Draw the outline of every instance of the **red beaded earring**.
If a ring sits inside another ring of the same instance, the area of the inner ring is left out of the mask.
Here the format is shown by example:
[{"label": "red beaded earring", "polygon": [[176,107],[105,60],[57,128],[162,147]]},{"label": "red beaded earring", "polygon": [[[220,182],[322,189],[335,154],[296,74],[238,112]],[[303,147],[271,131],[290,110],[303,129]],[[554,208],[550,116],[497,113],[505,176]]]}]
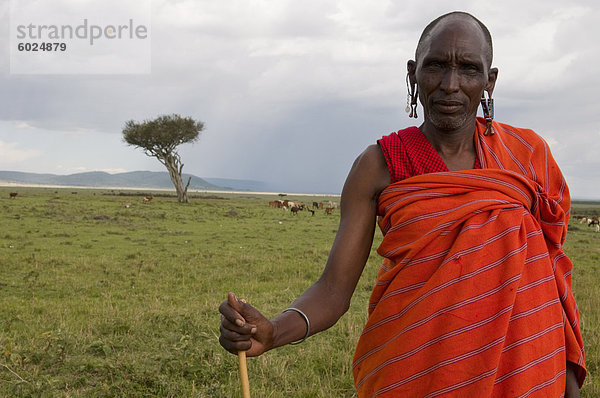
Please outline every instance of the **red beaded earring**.
[{"label": "red beaded earring", "polygon": [[485,97],[485,91],[481,99],[481,103],[483,111],[484,118],[486,121],[486,129],[483,135],[494,135],[494,132],[492,124],[494,117],[494,101],[490,94],[487,100]]}]

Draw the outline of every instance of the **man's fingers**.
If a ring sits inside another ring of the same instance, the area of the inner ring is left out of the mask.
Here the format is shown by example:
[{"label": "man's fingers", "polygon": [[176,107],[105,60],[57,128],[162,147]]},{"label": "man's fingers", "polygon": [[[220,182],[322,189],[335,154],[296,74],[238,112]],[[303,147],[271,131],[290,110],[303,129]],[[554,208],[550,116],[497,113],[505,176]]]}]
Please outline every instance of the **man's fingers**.
[{"label": "man's fingers", "polygon": [[[244,299],[242,298],[238,298],[235,294],[230,292],[227,297],[227,304],[234,310],[235,314],[234,318],[229,317],[228,319],[233,322],[240,327],[245,327],[247,323],[252,324],[251,328],[255,326],[257,322],[263,318],[261,314]],[[251,333],[255,333],[254,329]]]},{"label": "man's fingers", "polygon": [[220,336],[219,339],[220,344],[228,351],[235,354],[241,351],[246,351],[246,355],[251,356],[255,356],[259,355],[265,351],[265,347],[270,347],[272,343],[273,325],[255,308],[244,300],[229,292],[225,301],[221,303],[219,310],[221,314]]},{"label": "man's fingers", "polygon": [[221,323],[221,327],[239,334],[248,335],[254,334],[256,332],[256,328],[254,325],[247,323],[244,324],[244,326],[240,326],[237,322],[235,323],[224,317],[223,316]]},{"label": "man's fingers", "polygon": [[240,333],[236,331],[226,327],[223,323],[220,327],[220,332],[223,337],[228,340],[234,342],[245,341],[249,341],[252,335],[247,333]]},{"label": "man's fingers", "polygon": [[227,340],[222,334],[219,338],[219,342],[221,346],[231,353],[236,355],[240,351],[247,351],[251,348],[252,344],[250,340],[238,342],[234,342]]},{"label": "man's fingers", "polygon": [[237,298],[235,294],[231,292],[229,292],[227,297],[227,301],[230,307],[232,308],[238,313],[239,317],[238,317],[233,321],[239,326],[244,326],[244,325],[246,321],[243,316],[242,314],[245,302],[245,300],[241,300]]},{"label": "man's fingers", "polygon": [[[250,339],[252,334],[256,332],[256,326],[241,321],[241,315],[231,307],[228,300],[222,303],[220,307],[221,317],[220,333],[219,342],[228,352],[235,354],[240,351],[246,351],[250,349],[252,345]],[[243,327],[239,325],[243,323]]]},{"label": "man's fingers", "polygon": [[[229,298],[234,294],[229,292],[227,301],[225,301],[220,305],[219,310],[223,317],[229,321],[236,324],[241,327],[245,325],[245,321],[239,310],[239,305],[232,305],[233,301]],[[237,303],[237,300],[234,301]]]},{"label": "man's fingers", "polygon": [[252,307],[239,299],[232,293],[228,293],[227,301],[223,302],[218,309],[221,313],[221,324],[223,328],[243,335],[248,335],[256,333],[257,329],[255,325],[249,322],[244,318],[243,314],[245,310],[252,309]]}]

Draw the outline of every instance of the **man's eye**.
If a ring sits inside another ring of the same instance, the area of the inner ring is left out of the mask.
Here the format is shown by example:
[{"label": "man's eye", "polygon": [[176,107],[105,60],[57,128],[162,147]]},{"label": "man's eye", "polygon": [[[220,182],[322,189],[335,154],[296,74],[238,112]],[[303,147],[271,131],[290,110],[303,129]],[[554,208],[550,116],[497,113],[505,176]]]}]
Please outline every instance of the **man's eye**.
[{"label": "man's eye", "polygon": [[475,65],[464,65],[461,69],[468,73],[478,73],[480,68]]},{"label": "man's eye", "polygon": [[441,62],[433,61],[434,62],[429,62],[426,66],[427,68],[432,69],[440,69],[444,66],[443,65]]}]

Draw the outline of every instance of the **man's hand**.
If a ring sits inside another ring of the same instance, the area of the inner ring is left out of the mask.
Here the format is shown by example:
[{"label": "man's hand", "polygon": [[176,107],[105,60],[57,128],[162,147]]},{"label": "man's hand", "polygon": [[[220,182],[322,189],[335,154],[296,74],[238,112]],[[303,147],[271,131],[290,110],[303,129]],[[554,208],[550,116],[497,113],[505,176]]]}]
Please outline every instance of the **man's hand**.
[{"label": "man's hand", "polygon": [[221,314],[220,338],[219,339],[220,344],[228,351],[235,354],[239,351],[246,351],[248,356],[257,356],[272,348],[274,331],[273,324],[252,306],[240,300],[232,293],[228,293],[227,299],[220,305],[219,310]]}]

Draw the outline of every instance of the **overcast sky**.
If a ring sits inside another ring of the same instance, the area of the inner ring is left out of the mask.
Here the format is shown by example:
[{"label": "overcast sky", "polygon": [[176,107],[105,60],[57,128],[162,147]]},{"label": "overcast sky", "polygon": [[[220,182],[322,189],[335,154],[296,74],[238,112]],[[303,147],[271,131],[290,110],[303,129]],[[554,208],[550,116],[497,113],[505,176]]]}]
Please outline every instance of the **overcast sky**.
[{"label": "overcast sky", "polygon": [[[573,198],[600,198],[600,75],[599,16],[600,4],[597,0],[441,1],[406,0],[388,1],[342,0],[335,1],[241,0],[152,0],[151,29],[151,73],[110,75],[11,75],[9,64],[9,1],[1,0],[0,11],[2,56],[0,60],[0,170],[63,174],[97,170],[116,172],[141,170],[164,171],[162,164],[121,141],[121,129],[128,119],[140,121],[162,114],[176,113],[203,121],[206,128],[197,144],[181,146],[185,172],[200,176],[259,180],[278,185],[281,190],[339,193],[352,162],[363,149],[383,135],[422,122],[406,116],[406,61],[412,58],[420,32],[430,20],[449,11],[462,10],[474,14],[490,28],[494,42],[494,65],[500,69],[495,91],[496,119],[516,126],[532,128],[549,142],[552,150],[569,183]],[[82,17],[89,17],[82,8],[83,0],[52,0],[77,5]]]}]

